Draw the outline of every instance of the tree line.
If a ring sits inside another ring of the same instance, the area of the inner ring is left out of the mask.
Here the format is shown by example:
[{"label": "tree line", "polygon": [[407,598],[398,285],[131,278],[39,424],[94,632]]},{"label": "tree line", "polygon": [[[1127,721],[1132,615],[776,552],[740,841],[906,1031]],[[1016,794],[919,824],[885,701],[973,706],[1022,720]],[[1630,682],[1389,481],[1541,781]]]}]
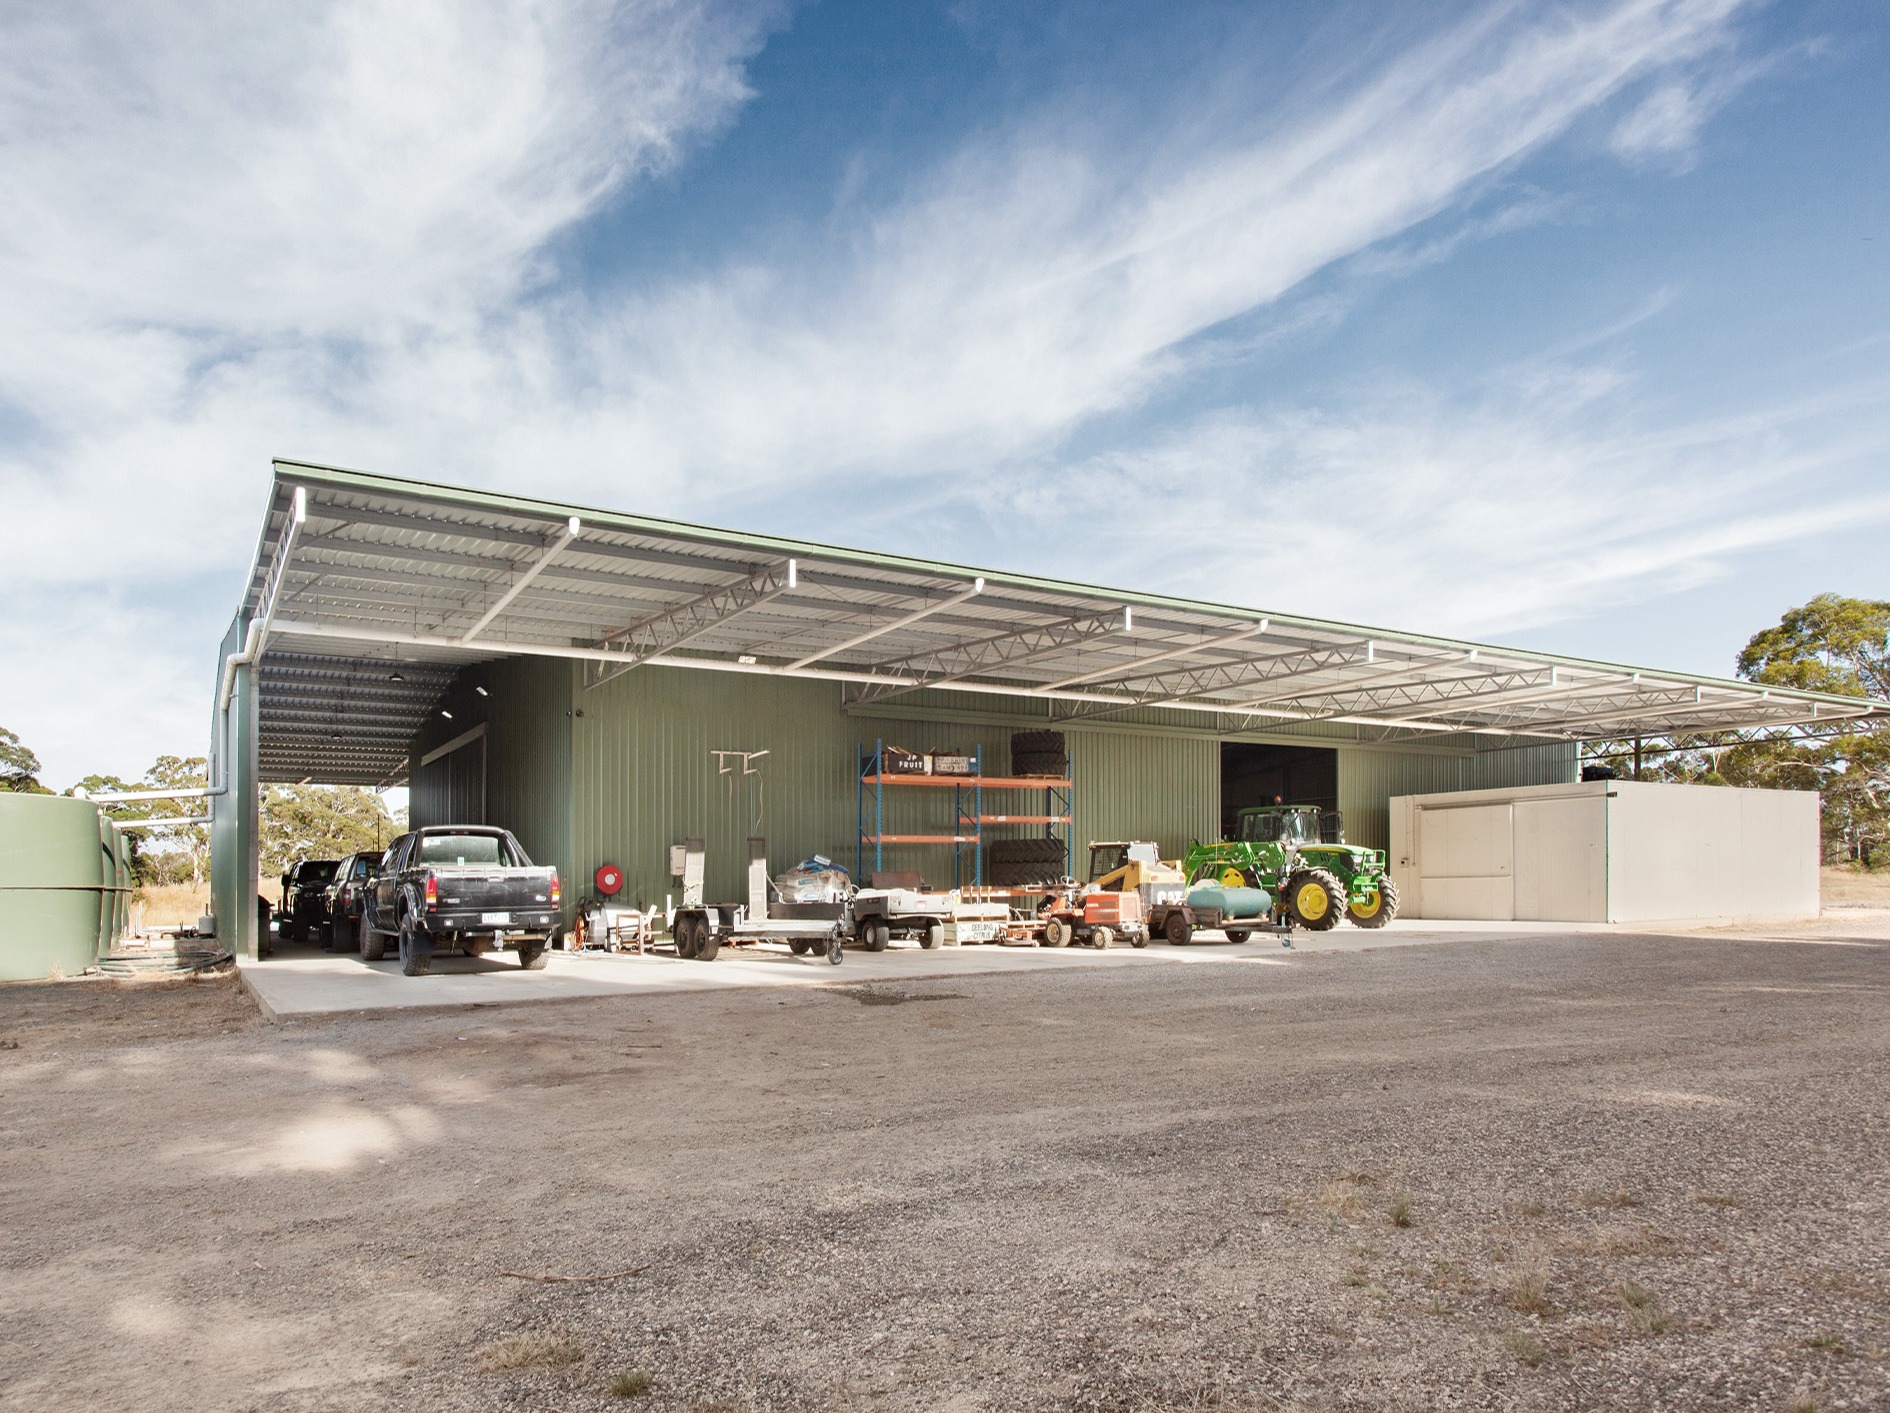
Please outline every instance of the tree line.
[{"label": "tree line", "polygon": [[[275,786],[265,787],[261,797],[260,868],[265,877],[275,876],[303,858],[336,858],[351,852],[382,848],[405,828],[405,811],[389,812],[379,793],[356,786]],[[128,831],[134,880],[138,886],[177,884],[202,885],[208,880],[210,835],[207,824],[155,826]],[[139,780],[126,780],[114,774],[90,774],[62,793],[68,795],[202,789],[208,786],[206,758],[161,755]],[[41,781],[42,766],[34,752],[13,731],[0,726],[0,791],[53,794]],[[146,821],[202,813],[200,798],[103,804],[103,813],[117,822]]]}]

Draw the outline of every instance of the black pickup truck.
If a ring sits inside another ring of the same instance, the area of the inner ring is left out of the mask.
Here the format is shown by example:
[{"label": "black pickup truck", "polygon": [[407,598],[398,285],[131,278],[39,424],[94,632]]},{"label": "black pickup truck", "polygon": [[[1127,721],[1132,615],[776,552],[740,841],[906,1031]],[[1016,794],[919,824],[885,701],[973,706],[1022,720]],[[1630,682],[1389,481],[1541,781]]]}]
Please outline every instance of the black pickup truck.
[{"label": "black pickup truck", "polygon": [[511,834],[504,829],[482,826],[443,826],[418,829],[395,840],[369,886],[359,924],[362,957],[379,961],[389,936],[396,937],[404,975],[425,976],[435,952],[461,952],[474,955],[506,948],[516,950],[524,970],[543,969],[546,949],[561,936],[560,882],[556,868],[535,866]]}]

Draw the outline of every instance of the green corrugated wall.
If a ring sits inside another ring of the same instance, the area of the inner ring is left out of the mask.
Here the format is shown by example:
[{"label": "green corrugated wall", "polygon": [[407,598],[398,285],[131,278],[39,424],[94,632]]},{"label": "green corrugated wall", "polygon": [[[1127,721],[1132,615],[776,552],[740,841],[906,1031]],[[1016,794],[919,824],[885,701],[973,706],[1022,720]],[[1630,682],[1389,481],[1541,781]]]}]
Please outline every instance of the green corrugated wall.
[{"label": "green corrugated wall", "polygon": [[[581,664],[545,659],[515,659],[466,670],[453,694],[454,721],[435,720],[415,744],[414,758],[483,719],[487,726],[487,821],[513,829],[534,859],[560,866],[570,902],[588,893],[596,866],[608,861],[625,870],[627,900],[656,906],[678,889],[668,874],[668,847],[694,833],[709,841],[711,897],[740,897],[746,838],[760,813],[776,871],[818,851],[853,869],[855,861],[858,749],[879,739],[914,750],[983,747],[987,775],[1007,772],[1010,732],[1030,724],[1031,702],[964,695],[955,697],[951,720],[848,716],[838,683],[700,670],[643,667],[586,691]],[[1078,868],[1089,840],[1152,837],[1171,858],[1214,831],[1219,815],[1220,738],[1151,722],[1147,732],[1114,722],[1061,723],[1072,747]],[[1388,845],[1387,799],[1394,794],[1573,779],[1575,749],[1559,744],[1473,755],[1461,748],[1377,750],[1331,742],[1338,749],[1341,802],[1353,842]],[[950,790],[888,789],[885,833],[950,833],[954,825]],[[916,869],[939,885],[953,877],[950,846],[886,846],[885,867]],[[714,749],[764,752],[758,781],[716,771]],[[986,813],[1043,813],[1042,797],[991,796]],[[989,827],[989,840],[1036,829]],[[933,703],[907,698],[906,711],[935,710]],[[431,823],[417,793],[414,823]]]}]

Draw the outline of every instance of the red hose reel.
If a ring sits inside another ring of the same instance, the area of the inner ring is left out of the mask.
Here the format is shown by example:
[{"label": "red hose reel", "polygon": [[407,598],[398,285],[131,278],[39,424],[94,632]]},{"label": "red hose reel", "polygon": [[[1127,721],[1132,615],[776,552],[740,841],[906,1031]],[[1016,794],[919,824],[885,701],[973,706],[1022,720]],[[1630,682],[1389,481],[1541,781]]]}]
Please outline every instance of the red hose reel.
[{"label": "red hose reel", "polygon": [[594,883],[598,893],[605,897],[613,897],[621,891],[625,881],[623,871],[614,864],[606,863],[598,867],[594,875]]}]

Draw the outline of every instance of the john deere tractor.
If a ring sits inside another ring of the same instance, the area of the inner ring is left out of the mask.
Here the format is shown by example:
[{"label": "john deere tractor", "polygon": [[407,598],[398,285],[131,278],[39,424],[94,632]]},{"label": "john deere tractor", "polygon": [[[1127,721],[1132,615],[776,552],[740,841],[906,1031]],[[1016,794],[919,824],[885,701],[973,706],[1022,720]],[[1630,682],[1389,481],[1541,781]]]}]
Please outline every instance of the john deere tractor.
[{"label": "john deere tractor", "polygon": [[1229,886],[1261,887],[1277,899],[1280,909],[1299,925],[1316,932],[1332,929],[1344,915],[1359,927],[1381,928],[1397,913],[1397,891],[1387,875],[1384,851],[1343,844],[1343,829],[1334,813],[1324,825],[1318,807],[1275,805],[1240,810],[1236,838],[1218,844],[1194,844],[1182,864],[1190,884],[1210,879]]}]

